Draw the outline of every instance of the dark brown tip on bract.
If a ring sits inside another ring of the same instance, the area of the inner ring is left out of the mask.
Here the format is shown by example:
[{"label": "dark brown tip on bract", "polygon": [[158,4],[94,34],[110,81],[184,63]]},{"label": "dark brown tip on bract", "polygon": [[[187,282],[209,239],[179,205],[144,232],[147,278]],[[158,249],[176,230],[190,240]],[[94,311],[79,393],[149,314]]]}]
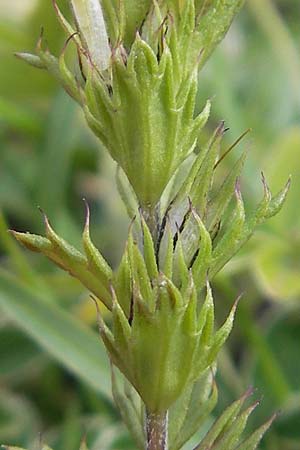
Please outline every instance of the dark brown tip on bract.
[{"label": "dark brown tip on bract", "polygon": [[238,295],[238,296],[234,302],[233,307],[232,305],[231,313],[235,314],[236,311],[239,303],[241,299],[244,294],[243,291],[242,293]]},{"label": "dark brown tip on bract", "polygon": [[38,205],[38,209],[42,215],[44,222],[46,230],[47,232],[47,230],[51,230],[52,228],[50,224],[50,222],[47,215],[46,214],[43,209],[39,206]]},{"label": "dark brown tip on bract", "polygon": [[131,219],[128,230],[128,234],[131,234],[132,233],[132,229],[135,221],[136,221],[136,215],[133,215],[135,216]]},{"label": "dark brown tip on bract", "polygon": [[111,294],[112,300],[113,305],[117,305],[118,304],[117,297],[114,287],[111,281],[109,284],[109,289]]},{"label": "dark brown tip on bract", "polygon": [[52,0],[52,4],[56,12],[58,11],[58,6],[56,0]]},{"label": "dark brown tip on bract", "polygon": [[36,45],[36,49],[37,51],[41,51],[42,47],[42,45],[44,34],[44,27],[42,26],[40,30],[40,34]]},{"label": "dark brown tip on bract", "polygon": [[266,178],[263,171],[261,171],[261,177],[263,185],[266,186],[267,185]]},{"label": "dark brown tip on bract", "polygon": [[263,171],[261,173],[261,178],[262,182],[265,195],[267,197],[270,199],[271,197],[271,193],[269,187],[267,183],[266,178]]},{"label": "dark brown tip on bract", "polygon": [[236,180],[235,185],[235,195],[239,198],[241,198],[241,184],[239,176]]},{"label": "dark brown tip on bract", "polygon": [[192,200],[190,196],[188,196],[188,199],[189,211],[192,212],[194,208],[193,205]]},{"label": "dark brown tip on bract", "polygon": [[60,58],[64,57],[65,54],[69,44],[72,39],[73,41],[73,38],[77,35],[79,35],[79,33],[80,32],[76,31],[70,35],[66,40],[63,46],[60,54]]},{"label": "dark brown tip on bract", "polygon": [[192,204],[191,205],[191,210],[190,210],[193,217],[198,223],[203,224],[202,220],[199,214]]},{"label": "dark brown tip on bract", "polygon": [[91,300],[94,302],[96,309],[97,319],[97,323],[100,335],[102,333],[104,329],[104,323],[101,314],[98,302],[98,299],[92,295],[90,295]]},{"label": "dark brown tip on bract", "polygon": [[245,400],[249,398],[251,396],[252,396],[255,391],[255,390],[253,386],[249,386],[245,392],[242,396],[242,398],[246,399]]},{"label": "dark brown tip on bract", "polygon": [[225,122],[223,119],[218,126],[216,130],[216,136],[219,136],[224,134],[225,126]]}]

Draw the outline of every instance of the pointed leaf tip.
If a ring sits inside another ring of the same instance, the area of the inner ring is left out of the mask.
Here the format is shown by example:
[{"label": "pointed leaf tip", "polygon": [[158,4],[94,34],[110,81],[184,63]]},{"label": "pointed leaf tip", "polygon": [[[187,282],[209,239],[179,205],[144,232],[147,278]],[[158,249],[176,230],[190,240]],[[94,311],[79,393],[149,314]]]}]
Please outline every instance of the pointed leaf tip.
[{"label": "pointed leaf tip", "polygon": [[85,224],[84,231],[89,232],[90,222],[90,210],[89,205],[86,199],[85,198],[81,199],[83,200],[85,207]]},{"label": "pointed leaf tip", "polygon": [[225,131],[225,122],[223,119],[218,126],[215,133],[216,137],[223,135]]},{"label": "pointed leaf tip", "polygon": [[264,194],[267,200],[271,200],[271,194],[270,189],[267,182],[266,178],[263,171],[261,173],[261,178],[263,186],[264,192]]},{"label": "pointed leaf tip", "polygon": [[14,55],[19,59],[36,68],[41,69],[46,69],[46,66],[39,56],[25,52],[15,52]]},{"label": "pointed leaf tip", "polygon": [[39,206],[37,207],[42,216],[44,223],[46,232],[46,236],[48,232],[54,232],[54,231],[51,226],[50,223],[49,219],[47,215],[43,209]]},{"label": "pointed leaf tip", "polygon": [[270,417],[271,418],[255,431],[245,440],[235,449],[237,450],[256,450],[260,442],[264,435],[268,430],[277,416],[277,412]]},{"label": "pointed leaf tip", "polygon": [[241,199],[241,185],[240,178],[239,176],[236,180],[235,187],[235,194],[238,199]]},{"label": "pointed leaf tip", "polygon": [[11,233],[13,237],[25,247],[30,250],[34,252],[41,252],[49,250],[51,248],[51,244],[49,240],[47,238],[40,236],[28,233],[22,233],[12,230],[8,230],[9,233]]},{"label": "pointed leaf tip", "polygon": [[81,442],[80,447],[80,449],[78,450],[88,450],[86,439],[85,437],[84,437]]},{"label": "pointed leaf tip", "polygon": [[104,285],[107,286],[111,279],[113,274],[111,268],[104,258],[100,252],[95,246],[92,241],[90,237],[90,210],[87,202],[84,198],[83,200],[85,204],[86,211],[85,224],[83,234],[83,245],[84,249],[88,262],[89,269],[95,276],[99,278]]}]

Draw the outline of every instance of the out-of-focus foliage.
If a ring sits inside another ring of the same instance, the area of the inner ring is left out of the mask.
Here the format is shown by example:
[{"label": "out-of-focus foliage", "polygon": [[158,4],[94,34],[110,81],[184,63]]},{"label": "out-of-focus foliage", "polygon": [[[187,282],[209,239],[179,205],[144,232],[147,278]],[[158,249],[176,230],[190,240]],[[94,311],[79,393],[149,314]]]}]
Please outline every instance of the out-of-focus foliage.
[{"label": "out-of-focus foliage", "polygon": [[[6,232],[7,227],[41,233],[42,225],[36,206],[40,205],[48,214],[57,231],[79,246],[84,213],[81,198],[86,196],[94,208],[92,232],[96,242],[112,265],[116,265],[122,246],[113,236],[126,234],[126,219],[114,187],[112,166],[97,149],[98,145],[83,124],[81,113],[45,74],[23,65],[12,55],[14,51],[33,50],[42,25],[52,51],[58,54],[65,39],[58,24],[50,1],[37,0],[28,14],[19,16],[13,7],[0,20],[0,142],[1,150],[0,173],[0,208],[4,214],[0,222],[1,267],[0,280],[0,440],[31,449],[42,431],[44,441],[57,450],[78,450],[82,435],[86,432],[90,450],[135,448],[112,405],[106,358],[95,331],[89,330],[84,322],[94,326],[95,313],[87,293],[78,284],[38,256],[22,253]],[[282,213],[263,227],[255,240],[233,260],[226,272],[215,281],[216,298],[228,299],[228,304],[219,304],[219,324],[223,321],[228,306],[241,291],[245,292],[229,347],[221,356],[219,374],[219,411],[223,411],[227,405],[250,385],[257,386],[259,396],[264,394],[264,399],[253,423],[253,430],[276,410],[282,410],[262,444],[263,450],[298,450],[300,446],[299,420],[300,368],[299,355],[300,333],[300,253],[299,240],[300,110],[299,6],[297,0],[251,0],[203,73],[198,106],[208,97],[212,98],[211,130],[221,118],[230,128],[226,136],[228,147],[248,126],[253,129],[250,137],[226,158],[235,158],[240,148],[250,148],[242,184],[249,208],[256,203],[259,172],[264,171],[272,191],[276,192],[291,173],[293,179],[290,194]],[[193,445],[198,445],[206,430],[202,430]]]}]

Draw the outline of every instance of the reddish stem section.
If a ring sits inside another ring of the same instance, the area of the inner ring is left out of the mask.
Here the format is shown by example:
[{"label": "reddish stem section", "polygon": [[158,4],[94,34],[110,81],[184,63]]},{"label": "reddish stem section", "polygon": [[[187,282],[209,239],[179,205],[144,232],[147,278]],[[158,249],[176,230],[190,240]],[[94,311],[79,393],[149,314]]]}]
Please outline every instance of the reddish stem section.
[{"label": "reddish stem section", "polygon": [[146,450],[167,450],[168,448],[167,442],[168,428],[168,416],[166,411],[162,413],[147,413],[146,420],[146,427],[147,441]]}]

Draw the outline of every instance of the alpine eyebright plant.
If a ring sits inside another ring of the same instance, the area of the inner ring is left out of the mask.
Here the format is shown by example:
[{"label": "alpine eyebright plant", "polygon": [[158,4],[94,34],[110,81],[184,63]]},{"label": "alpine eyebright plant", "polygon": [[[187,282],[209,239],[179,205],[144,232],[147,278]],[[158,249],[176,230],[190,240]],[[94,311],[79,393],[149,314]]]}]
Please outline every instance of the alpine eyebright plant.
[{"label": "alpine eyebright plant", "polygon": [[[199,72],[214,49],[224,36],[244,1],[236,0],[69,0],[74,24],[66,20],[55,0],[54,7],[58,18],[66,32],[66,43],[59,57],[53,56],[40,36],[35,54],[17,53],[19,57],[35,67],[48,71],[82,108],[88,125],[117,164],[117,185],[131,220],[126,246],[118,268],[111,268],[92,241],[89,230],[90,212],[86,203],[86,221],[82,237],[83,252],[78,251],[56,234],[45,214],[45,237],[13,231],[14,236],[30,250],[41,253],[75,277],[91,292],[98,310],[99,330],[111,362],[113,394],[122,416],[140,449],[157,450],[179,450],[206,421],[217,402],[217,387],[214,380],[218,353],[228,337],[232,328],[237,301],[233,305],[224,324],[216,327],[214,316],[215,306],[210,282],[251,236],[255,228],[280,210],[289,189],[289,182],[276,196],[272,195],[263,176],[263,196],[252,213],[246,215],[239,180],[246,154],[242,154],[220,185],[214,182],[215,175],[227,152],[221,149],[226,126],[221,122],[205,145],[200,144],[201,131],[209,118],[210,101],[198,115],[196,108]],[[220,416],[194,450],[255,450],[272,421],[273,417],[249,437],[242,436],[247,420],[257,403],[242,409],[251,392],[247,392]],[[66,48],[73,44],[77,56],[71,65],[66,55]],[[120,389],[116,374],[116,367],[125,379],[125,393]],[[110,310],[110,317],[104,319],[99,311],[99,301]],[[143,408],[136,408],[136,402],[142,401]]]}]

